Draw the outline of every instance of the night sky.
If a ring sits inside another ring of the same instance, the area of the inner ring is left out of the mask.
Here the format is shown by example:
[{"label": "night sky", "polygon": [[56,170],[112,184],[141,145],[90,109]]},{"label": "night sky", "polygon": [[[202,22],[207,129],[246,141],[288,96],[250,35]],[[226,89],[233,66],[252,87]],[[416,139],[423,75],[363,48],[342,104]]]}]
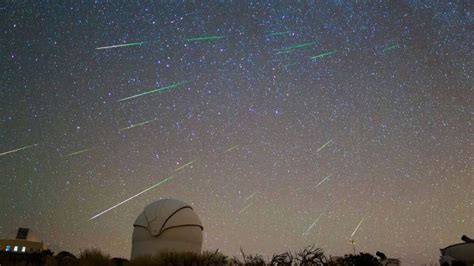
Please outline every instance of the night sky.
[{"label": "night sky", "polygon": [[[470,1],[431,3],[420,1],[385,1],[374,4],[363,1],[305,2],[245,1],[140,3],[136,1],[88,4],[16,1],[0,4],[0,237],[20,226],[28,227],[39,232],[55,251],[68,250],[74,252],[95,247],[114,256],[129,257],[134,220],[147,204],[161,198],[175,198],[192,204],[204,224],[204,250],[218,249],[229,255],[239,254],[239,250],[267,255],[288,250],[297,250],[311,244],[324,248],[326,254],[341,255],[352,252],[350,237],[361,222],[353,237],[357,250],[373,253],[379,250],[408,264],[437,261],[440,248],[459,242],[461,234],[474,235],[474,194],[472,152],[473,5]],[[166,178],[165,182],[97,217],[92,217],[156,184]]]}]

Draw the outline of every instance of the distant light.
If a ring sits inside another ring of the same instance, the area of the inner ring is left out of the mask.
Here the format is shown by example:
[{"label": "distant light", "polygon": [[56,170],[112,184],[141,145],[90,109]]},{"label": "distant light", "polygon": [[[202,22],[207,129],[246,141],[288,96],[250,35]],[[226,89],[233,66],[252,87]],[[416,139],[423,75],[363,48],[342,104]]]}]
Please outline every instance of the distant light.
[{"label": "distant light", "polygon": [[8,245],[7,244],[5,251],[8,252],[10,251],[11,247]]},{"label": "distant light", "polygon": [[23,246],[21,252],[24,252],[22,253],[26,252],[26,248],[27,247]]},{"label": "distant light", "polygon": [[14,246],[14,250],[12,251],[17,252],[18,252],[18,246]]}]

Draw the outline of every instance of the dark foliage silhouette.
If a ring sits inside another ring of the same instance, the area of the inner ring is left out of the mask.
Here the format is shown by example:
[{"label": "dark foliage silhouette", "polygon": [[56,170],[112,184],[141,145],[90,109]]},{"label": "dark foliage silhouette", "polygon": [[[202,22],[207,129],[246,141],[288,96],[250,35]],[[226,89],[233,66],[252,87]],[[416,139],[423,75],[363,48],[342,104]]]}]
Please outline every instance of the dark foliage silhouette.
[{"label": "dark foliage silhouette", "polygon": [[345,266],[377,266],[382,265],[377,258],[372,255],[368,253],[361,253],[358,255],[345,255],[345,256],[342,260],[342,265]]},{"label": "dark foliage silhouette", "polygon": [[315,266],[324,265],[328,262],[324,254],[323,250],[319,248],[315,248],[314,246],[309,246],[297,253],[297,255],[296,259],[299,265],[313,265]]}]

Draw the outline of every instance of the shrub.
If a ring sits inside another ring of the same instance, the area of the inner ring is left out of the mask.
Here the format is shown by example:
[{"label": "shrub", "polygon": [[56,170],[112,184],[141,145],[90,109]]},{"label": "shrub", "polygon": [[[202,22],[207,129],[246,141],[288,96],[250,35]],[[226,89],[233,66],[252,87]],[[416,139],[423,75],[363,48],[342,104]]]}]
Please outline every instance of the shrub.
[{"label": "shrub", "polygon": [[285,253],[274,255],[273,256],[269,264],[273,266],[281,266],[279,265],[285,266],[289,266],[293,265],[294,259],[293,254],[292,256],[291,252],[285,252]]},{"label": "shrub", "polygon": [[345,255],[345,256],[342,260],[342,265],[347,266],[377,266],[382,265],[378,260],[377,258],[372,255],[368,253],[361,253],[358,255]]},{"label": "shrub", "polygon": [[103,266],[101,265],[108,266],[113,266],[113,265],[110,259],[110,256],[102,253],[99,250],[95,249],[90,249],[83,251],[80,253],[79,260],[79,265],[82,266]]},{"label": "shrub", "polygon": [[127,264],[124,265],[130,266],[147,265],[145,266],[158,265],[169,265],[178,266],[197,265],[195,266],[204,265],[228,265],[229,263],[228,258],[217,250],[214,252],[204,252],[201,254],[189,252],[176,253],[172,252],[164,252],[159,254],[155,256],[142,256],[138,258],[132,260]]},{"label": "shrub", "polygon": [[262,255],[246,255],[242,249],[241,248],[241,252],[243,261],[241,261],[236,257],[233,258],[230,262],[231,265],[236,265],[255,266],[262,266],[266,265],[266,263]]},{"label": "shrub", "polygon": [[326,265],[328,261],[324,254],[323,250],[320,248],[316,248],[313,246],[309,246],[297,253],[297,255],[296,259],[299,265],[310,265],[319,266]]}]

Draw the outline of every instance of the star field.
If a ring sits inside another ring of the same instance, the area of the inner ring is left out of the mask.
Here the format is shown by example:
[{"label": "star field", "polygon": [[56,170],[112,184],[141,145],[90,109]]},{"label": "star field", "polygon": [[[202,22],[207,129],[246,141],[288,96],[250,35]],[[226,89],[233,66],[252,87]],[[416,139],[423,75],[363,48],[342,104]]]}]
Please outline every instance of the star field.
[{"label": "star field", "polygon": [[[363,218],[354,236],[357,250],[374,253],[378,250],[409,265],[437,261],[440,248],[459,242],[461,234],[474,236],[474,185],[472,179],[472,72],[473,68],[472,5],[469,1],[426,3],[415,1],[380,2],[338,1],[329,2],[217,1],[143,3],[135,2],[99,2],[94,4],[33,2],[24,1],[0,5],[0,223],[0,237],[23,225],[38,231],[55,251],[68,250],[73,252],[96,247],[114,256],[129,257],[133,221],[147,204],[158,199],[171,197],[191,203],[204,224],[204,250],[220,250],[229,255],[236,255],[241,250],[269,255],[314,244],[334,256],[352,252],[351,235]],[[92,220],[93,216],[172,175],[172,179]]]}]

